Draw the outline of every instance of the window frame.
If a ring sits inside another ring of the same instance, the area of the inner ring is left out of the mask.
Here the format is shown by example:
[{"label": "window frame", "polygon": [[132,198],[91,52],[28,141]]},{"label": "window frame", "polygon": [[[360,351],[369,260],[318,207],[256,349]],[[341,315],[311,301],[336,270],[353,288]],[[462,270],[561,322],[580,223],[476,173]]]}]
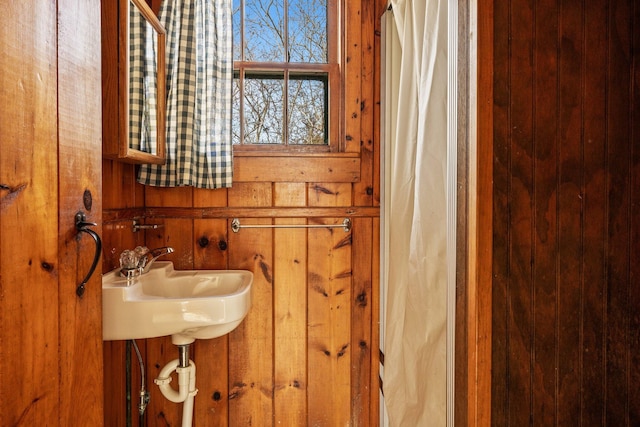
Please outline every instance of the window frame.
[{"label": "window frame", "polygon": [[[342,73],[344,60],[343,55],[343,0],[327,0],[327,63],[267,62],[261,62],[234,60],[233,64],[234,80],[236,75],[240,75],[239,84],[241,92],[239,109],[241,123],[244,119],[244,77],[246,73],[255,74],[281,72],[284,76],[283,83],[286,91],[289,80],[289,73],[318,74],[326,75],[328,84],[327,105],[327,144],[310,145],[302,144],[245,144],[242,141],[245,126],[241,126],[241,143],[233,145],[234,155],[276,154],[306,154],[339,153],[344,152],[344,121],[343,117],[344,105],[344,79]],[[240,46],[245,46],[244,31],[241,31],[241,37]],[[241,0],[241,13],[244,13],[244,3],[251,0]],[[242,16],[242,25],[244,24],[244,16]],[[288,0],[284,0],[285,8]],[[283,108],[287,108],[287,100]]]}]

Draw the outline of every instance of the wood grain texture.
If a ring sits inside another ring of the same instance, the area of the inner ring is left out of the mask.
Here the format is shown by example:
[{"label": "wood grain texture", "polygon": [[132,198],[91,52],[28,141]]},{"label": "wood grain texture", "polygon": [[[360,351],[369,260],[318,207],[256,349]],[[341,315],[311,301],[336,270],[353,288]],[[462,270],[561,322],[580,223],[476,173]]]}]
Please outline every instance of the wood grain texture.
[{"label": "wood grain texture", "polygon": [[337,182],[359,182],[361,172],[361,162],[359,158],[338,155],[323,157],[298,157],[294,156],[268,157],[235,156],[234,161],[234,169],[233,178],[235,183],[248,182],[312,182],[316,181]]},{"label": "wood grain texture", "polygon": [[352,282],[351,305],[351,369],[353,373],[351,383],[351,400],[353,404],[351,426],[367,426],[372,424],[370,410],[372,401],[378,401],[372,398],[371,385],[372,366],[377,366],[377,359],[373,356],[378,353],[371,350],[378,346],[373,346],[376,333],[374,329],[378,323],[373,323],[374,313],[378,311],[375,298],[373,286],[379,284],[374,279],[372,265],[380,265],[373,263],[375,237],[374,222],[372,218],[364,218],[354,220],[352,236]]},{"label": "wood grain texture", "polygon": [[638,95],[636,85],[638,56],[633,47],[638,40],[638,8],[630,1],[559,2],[549,1],[534,3],[515,0],[495,2],[494,87],[494,189],[492,425],[635,425],[640,409],[634,382],[640,374],[634,359],[638,301],[633,290],[637,270],[633,261],[634,237],[639,234],[637,197],[638,145]]},{"label": "wood grain texture", "polygon": [[[305,425],[307,410],[307,297],[306,274],[309,263],[314,261],[308,257],[306,240],[307,234],[306,229],[275,229],[274,233],[273,304],[274,316],[274,425]],[[305,219],[276,219],[275,224],[307,224]]]},{"label": "wood grain texture", "polygon": [[[60,425],[73,425],[80,419],[88,425],[100,425],[103,421],[103,362],[101,288],[100,269],[95,272],[86,285],[84,296],[79,299],[74,289],[88,273],[96,252],[96,243],[87,233],[78,233],[75,224],[75,214],[81,211],[86,213],[87,221],[100,224],[102,216],[101,190],[102,184],[101,158],[98,154],[101,148],[101,130],[98,125],[101,115],[101,105],[97,95],[101,90],[100,72],[101,64],[100,55],[95,48],[100,42],[100,22],[99,1],[78,2],[74,0],[60,0],[58,4],[57,24],[58,34],[58,181],[60,186],[58,215],[59,237],[59,275],[60,285],[58,301],[60,305],[60,398],[58,410]],[[101,235],[100,225],[92,229]]]},{"label": "wood grain texture", "polygon": [[468,360],[468,401],[467,425],[487,427],[491,426],[492,401],[492,364],[493,262],[494,168],[494,83],[494,2],[488,0],[478,1],[477,18],[477,28],[478,38],[476,58],[485,58],[481,61],[477,60],[477,85],[478,89],[477,110],[477,142],[474,150],[473,141],[469,142],[469,171],[468,175],[470,188],[468,227],[468,294],[467,298],[468,328],[469,334],[467,342]]},{"label": "wood grain texture", "polygon": [[[100,58],[95,53],[95,44],[99,42],[99,7],[91,1],[79,6],[70,1],[35,5],[31,2],[19,2],[4,5],[2,15],[6,22],[2,27],[0,55],[3,65],[0,81],[0,93],[5,101],[0,113],[0,219],[0,414],[4,425],[69,425],[80,417],[90,424],[99,425],[103,423],[102,350],[99,274],[89,280],[86,298],[78,299],[74,289],[87,273],[96,248],[79,236],[75,228],[74,215],[81,208],[92,221],[101,222],[101,200],[100,129],[94,125],[100,121]],[[87,404],[77,406],[75,398]]]},{"label": "wood grain texture", "polygon": [[[58,293],[59,282],[57,210],[58,206],[57,163],[57,69],[50,64],[56,64],[56,11],[54,3],[35,9],[27,1],[4,5],[3,16],[7,19],[0,32],[2,41],[0,53],[3,65],[0,81],[0,93],[5,101],[0,108],[0,182],[7,187],[0,190],[0,411],[4,423],[11,425],[59,425],[57,411],[60,395],[58,346],[59,342]],[[22,28],[41,28],[40,32],[25,32]]]},{"label": "wood grain texture", "polygon": [[[241,324],[229,334],[229,425],[271,425],[274,416],[273,397],[274,390],[273,375],[274,364],[273,333],[273,243],[273,231],[269,229],[249,229],[237,234],[230,234],[230,246],[236,249],[230,254],[229,267],[233,269],[247,269],[254,273],[251,310]],[[270,223],[270,219],[253,220],[257,224]]]},{"label": "wood grain texture", "polygon": [[[206,426],[215,427],[227,425],[228,413],[228,335],[208,340],[197,340],[192,347],[193,351],[192,359],[198,361],[197,368],[197,386],[199,390],[198,397],[195,401],[194,418],[200,426]],[[227,220],[195,220],[194,225],[194,269],[228,269],[228,249]]]},{"label": "wood grain texture", "polygon": [[[315,403],[309,408],[307,425],[349,425],[351,388],[350,362],[353,349],[351,345],[351,331],[349,327],[351,316],[351,298],[353,298],[351,259],[351,234],[345,234],[342,230],[325,228],[309,229],[308,251],[313,261],[309,266],[307,281],[308,291],[308,380],[309,400]],[[338,224],[340,219],[315,220],[313,223]]]},{"label": "wood grain texture", "polygon": [[344,117],[342,118],[344,125],[344,151],[349,152],[360,152],[361,132],[362,86],[363,59],[362,54],[362,0],[344,2],[345,22],[357,24],[349,25],[344,37],[344,65],[345,75],[343,75]]}]

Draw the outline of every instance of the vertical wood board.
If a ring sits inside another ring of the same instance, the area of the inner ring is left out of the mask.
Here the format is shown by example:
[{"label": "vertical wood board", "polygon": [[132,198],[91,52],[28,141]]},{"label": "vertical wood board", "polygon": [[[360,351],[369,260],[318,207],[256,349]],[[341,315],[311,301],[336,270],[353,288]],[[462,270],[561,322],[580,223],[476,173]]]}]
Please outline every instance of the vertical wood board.
[{"label": "vertical wood board", "polygon": [[[3,5],[4,24],[0,30],[0,58],[4,66],[0,78],[0,95],[5,101],[0,108],[0,184],[5,185],[0,191],[0,409],[4,423],[11,425],[60,425],[57,411],[60,395],[58,355],[59,336],[58,301],[58,234],[57,135],[56,4],[50,3],[34,9],[28,2],[12,2]],[[39,31],[23,31],[36,27]]]}]

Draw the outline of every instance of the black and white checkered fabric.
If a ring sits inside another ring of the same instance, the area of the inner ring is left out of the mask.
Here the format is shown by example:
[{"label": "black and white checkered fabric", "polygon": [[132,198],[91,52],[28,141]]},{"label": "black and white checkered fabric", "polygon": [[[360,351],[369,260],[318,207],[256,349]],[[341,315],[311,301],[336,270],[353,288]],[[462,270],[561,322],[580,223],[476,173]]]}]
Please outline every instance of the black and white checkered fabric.
[{"label": "black and white checkered fabric", "polygon": [[231,134],[231,94],[233,74],[231,0],[164,0],[160,12],[160,19],[167,32],[166,61],[167,77],[166,165],[141,165],[138,180],[143,184],[162,187],[191,186],[201,188],[215,188],[230,187],[232,183],[233,162]]},{"label": "black and white checkered fabric", "polygon": [[146,152],[155,152],[157,133],[150,131],[156,128],[157,116],[157,98],[156,83],[157,79],[155,66],[157,54],[154,30],[145,20],[137,8],[130,7],[129,76],[129,143],[132,148]]}]

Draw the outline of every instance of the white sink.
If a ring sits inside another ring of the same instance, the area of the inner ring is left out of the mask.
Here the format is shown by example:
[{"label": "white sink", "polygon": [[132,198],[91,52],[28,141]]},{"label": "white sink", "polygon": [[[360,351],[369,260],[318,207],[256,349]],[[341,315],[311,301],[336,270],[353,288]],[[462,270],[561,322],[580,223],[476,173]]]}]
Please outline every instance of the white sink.
[{"label": "white sink", "polygon": [[150,338],[170,335],[174,344],[188,344],[197,339],[208,339],[225,335],[237,327],[248,313],[251,301],[251,290],[253,275],[250,271],[240,270],[175,270],[172,261],[156,261],[151,267],[150,271],[128,281],[119,274],[119,268],[102,276],[103,308],[103,340],[121,340]]}]

